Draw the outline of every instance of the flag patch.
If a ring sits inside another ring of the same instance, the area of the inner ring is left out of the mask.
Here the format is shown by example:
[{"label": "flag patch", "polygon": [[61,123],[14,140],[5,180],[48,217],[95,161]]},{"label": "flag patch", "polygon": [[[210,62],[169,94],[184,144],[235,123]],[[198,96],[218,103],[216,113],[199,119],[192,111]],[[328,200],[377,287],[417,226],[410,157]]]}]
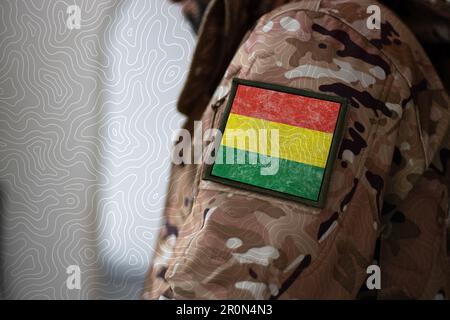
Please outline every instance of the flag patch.
[{"label": "flag patch", "polygon": [[319,207],[324,205],[328,179],[340,140],[346,109],[346,100],[339,97],[271,84],[238,79],[234,79],[229,98],[220,127],[222,137],[217,145],[215,163],[206,167],[204,178],[236,187],[299,201]]}]

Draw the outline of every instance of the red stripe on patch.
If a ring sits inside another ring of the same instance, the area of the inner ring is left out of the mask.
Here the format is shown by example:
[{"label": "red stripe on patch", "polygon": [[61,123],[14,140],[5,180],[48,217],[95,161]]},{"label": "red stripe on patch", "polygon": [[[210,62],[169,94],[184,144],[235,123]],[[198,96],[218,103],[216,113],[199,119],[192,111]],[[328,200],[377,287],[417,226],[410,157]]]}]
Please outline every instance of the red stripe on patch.
[{"label": "red stripe on patch", "polygon": [[277,91],[248,86],[240,84],[237,89],[236,95],[234,99],[231,111],[233,113],[285,124],[324,132],[333,133],[334,131],[340,107],[339,103]]}]

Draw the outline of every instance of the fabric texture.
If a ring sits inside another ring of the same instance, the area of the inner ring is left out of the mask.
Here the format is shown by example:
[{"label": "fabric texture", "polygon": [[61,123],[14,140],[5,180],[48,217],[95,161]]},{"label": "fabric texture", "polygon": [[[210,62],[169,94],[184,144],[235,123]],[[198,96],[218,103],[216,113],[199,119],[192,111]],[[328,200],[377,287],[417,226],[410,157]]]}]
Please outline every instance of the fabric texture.
[{"label": "fabric texture", "polygon": [[[381,270],[381,289],[376,292],[380,299],[422,299],[447,298],[450,294],[450,267],[448,238],[449,142],[450,100],[426,53],[408,28],[388,9],[381,5],[381,30],[366,29],[367,8],[373,1],[355,1],[307,0],[282,4],[277,2],[263,9],[251,1],[215,1],[209,4],[199,32],[199,41],[187,82],[179,101],[179,109],[190,116],[185,128],[193,132],[193,120],[201,119],[204,129],[217,128],[225,107],[213,108],[214,102],[227,97],[233,77],[276,84],[347,98],[349,105],[343,138],[332,171],[325,207],[320,209],[202,179],[204,165],[181,164],[173,167],[167,203],[154,261],[148,275],[143,295],[145,299],[171,298],[178,299],[355,299],[365,285],[367,266],[377,263]],[[378,238],[380,253],[374,259]],[[250,16],[245,12],[259,12],[260,16]]]}]

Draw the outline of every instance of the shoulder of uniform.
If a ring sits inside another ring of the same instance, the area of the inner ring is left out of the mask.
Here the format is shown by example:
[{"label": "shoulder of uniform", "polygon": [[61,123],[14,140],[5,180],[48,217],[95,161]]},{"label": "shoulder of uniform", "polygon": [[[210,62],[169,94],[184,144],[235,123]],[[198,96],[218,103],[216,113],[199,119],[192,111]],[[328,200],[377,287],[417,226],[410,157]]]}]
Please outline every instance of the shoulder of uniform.
[{"label": "shoulder of uniform", "polygon": [[[256,27],[265,32],[278,29],[282,35],[285,31],[301,30],[305,28],[317,28],[317,22],[326,15],[338,23],[331,24],[334,32],[344,29],[351,30],[352,34],[356,34],[369,46],[376,48],[387,62],[395,68],[411,88],[422,80],[427,74],[428,89],[440,90],[443,86],[423,48],[409,28],[386,6],[372,0],[351,1],[319,0],[304,0],[283,5],[271,11],[260,18]],[[374,18],[378,18],[378,23],[372,24]]]}]

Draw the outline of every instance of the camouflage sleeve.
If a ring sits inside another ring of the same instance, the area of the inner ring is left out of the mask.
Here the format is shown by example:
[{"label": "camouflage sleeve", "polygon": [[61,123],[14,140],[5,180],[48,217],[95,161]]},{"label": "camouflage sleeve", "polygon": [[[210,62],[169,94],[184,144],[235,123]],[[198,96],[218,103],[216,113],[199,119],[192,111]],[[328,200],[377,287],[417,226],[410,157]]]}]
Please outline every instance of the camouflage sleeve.
[{"label": "camouflage sleeve", "polygon": [[[277,84],[340,96],[347,99],[349,103],[343,138],[332,172],[325,207],[321,209],[201,179],[205,166],[199,165],[192,183],[192,197],[183,210],[189,211],[179,228],[162,267],[155,266],[152,273],[164,279],[164,285],[149,289],[149,296],[158,298],[159,293],[166,297],[178,299],[274,299],[355,298],[366,277],[366,268],[371,264],[376,243],[387,217],[397,223],[395,212],[403,210],[407,221],[421,215],[420,209],[409,213],[410,197],[424,192],[420,187],[425,185],[436,215],[440,217],[445,206],[444,196],[441,192],[438,198],[431,198],[437,190],[444,191],[440,183],[436,184],[428,175],[431,162],[441,145],[448,123],[448,99],[435,93],[439,91],[433,79],[429,79],[423,91],[420,76],[424,69],[410,47],[411,43],[401,41],[403,27],[392,14],[387,16],[398,30],[363,34],[360,29],[367,17],[366,6],[351,2],[303,1],[283,6],[262,17],[240,47],[227,70],[210,104],[202,116],[203,132],[208,128],[217,127],[226,103],[215,109],[211,107],[215,102],[228,99],[231,82],[234,77]],[[387,288],[394,272],[394,262],[387,273]],[[385,214],[386,203],[393,203],[394,213]],[[389,46],[395,46],[394,54],[390,55]],[[386,20],[383,29],[393,26]],[[435,229],[430,228],[428,232],[435,234]],[[407,261],[407,252],[402,260]]]},{"label": "camouflage sleeve", "polygon": [[[385,183],[384,200],[381,216],[381,229],[380,264],[382,275],[382,287],[378,297],[387,299],[398,298],[421,299],[448,298],[450,294],[450,262],[447,239],[448,235],[449,189],[450,176],[448,170],[450,135],[449,137],[450,101],[448,95],[429,60],[418,43],[410,39],[410,45],[416,53],[411,53],[411,60],[416,63],[405,63],[403,67],[404,74],[409,74],[409,94],[402,101],[402,120],[399,124],[390,171]],[[405,32],[406,41],[410,38],[409,33]],[[379,190],[384,186],[378,185]]]},{"label": "camouflage sleeve", "polygon": [[[378,296],[383,299],[448,299],[450,292],[450,231],[449,227],[450,151],[450,137],[448,132],[441,145],[437,150],[433,161],[422,174],[407,169],[407,162],[415,159],[409,159],[408,148],[404,142],[396,146],[392,170],[393,179],[395,184],[391,184],[384,203],[382,215],[382,230],[379,263],[381,267],[382,288]],[[406,178],[402,183],[400,175]]]}]

